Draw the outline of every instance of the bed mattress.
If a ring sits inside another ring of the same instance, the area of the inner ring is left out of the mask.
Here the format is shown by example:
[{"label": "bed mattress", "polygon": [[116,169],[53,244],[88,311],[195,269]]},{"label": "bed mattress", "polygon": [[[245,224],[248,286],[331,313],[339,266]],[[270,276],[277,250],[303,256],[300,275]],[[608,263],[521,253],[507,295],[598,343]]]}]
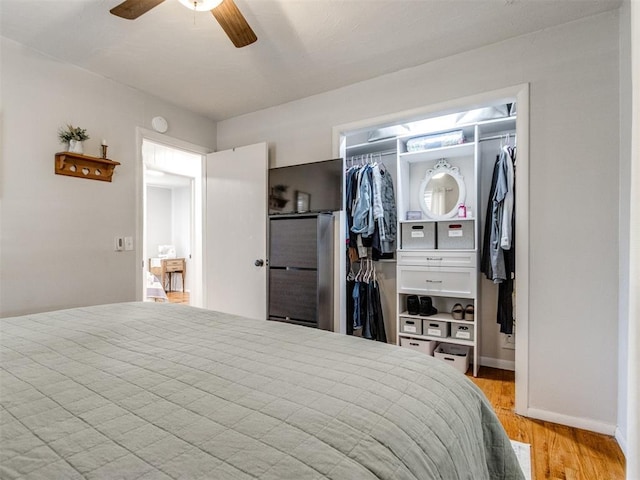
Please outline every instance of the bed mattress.
[{"label": "bed mattress", "polygon": [[79,308],[0,320],[1,363],[0,478],[93,479],[388,479],[524,479],[511,445],[485,396],[471,381],[448,365],[408,349],[284,323],[260,321],[179,305],[140,302]]}]

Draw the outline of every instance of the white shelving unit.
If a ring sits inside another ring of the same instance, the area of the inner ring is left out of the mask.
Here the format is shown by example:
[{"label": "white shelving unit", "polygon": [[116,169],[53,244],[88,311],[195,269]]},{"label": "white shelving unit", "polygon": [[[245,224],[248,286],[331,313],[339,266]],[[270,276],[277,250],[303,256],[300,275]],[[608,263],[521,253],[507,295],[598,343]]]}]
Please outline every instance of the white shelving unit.
[{"label": "white shelving unit", "polygon": [[[479,180],[479,144],[484,138],[514,130],[516,118],[512,116],[460,126],[464,133],[465,143],[420,151],[408,152],[406,146],[408,140],[421,135],[416,134],[398,138],[398,162],[397,166],[398,188],[397,196],[398,202],[399,233],[403,224],[434,223],[438,226],[449,226],[449,222],[473,222],[472,234],[473,238],[472,248],[442,248],[436,243],[435,248],[418,248],[411,241],[411,248],[405,248],[401,238],[397,255],[397,272],[396,279],[398,343],[428,352],[432,349],[424,346],[425,342],[446,343],[470,347],[469,357],[473,367],[473,375],[477,376],[479,368],[480,348],[479,260],[480,256],[479,208],[484,208],[480,203]],[[442,159],[458,169],[463,178],[466,192],[464,202],[467,208],[467,217],[463,219],[454,217],[446,220],[430,218],[424,214],[421,220],[407,220],[407,211],[422,211],[419,199],[421,183],[427,171],[435,166]],[[439,313],[430,316],[410,315],[407,310],[407,299],[410,295],[429,296]],[[452,318],[451,309],[457,304],[474,306],[474,320],[460,320]],[[446,326],[444,328],[427,329],[429,324]],[[414,328],[420,332],[406,331]],[[441,335],[430,335],[431,331]],[[402,340],[411,339],[411,343]],[[439,132],[424,132],[430,134]]]},{"label": "white shelving unit", "polygon": [[[398,220],[398,231],[395,272],[395,292],[391,289],[386,300],[391,309],[390,314],[395,317],[396,344],[433,354],[433,342],[469,347],[469,363],[473,365],[473,375],[477,376],[480,364],[481,309],[480,300],[480,221],[486,207],[480,200],[480,182],[486,183],[486,172],[480,172],[481,141],[498,138],[508,132],[515,133],[516,117],[512,116],[460,125],[440,131],[463,130],[464,143],[415,151],[407,148],[407,141],[424,135],[440,133],[432,129],[369,141],[365,131],[354,133],[345,147],[346,162],[352,157],[380,154],[394,180]],[[458,170],[464,181],[467,218],[456,217],[444,219],[429,218],[423,211],[419,197],[422,182],[428,170],[432,169],[442,160]],[[421,248],[414,243],[409,247],[403,246],[402,234],[403,226],[410,231],[415,224],[434,224],[449,228],[451,222],[465,227],[465,232],[472,231],[472,246],[447,248],[437,245]],[[411,315],[407,309],[407,298],[412,295],[430,297],[438,313],[430,316]],[[469,305],[473,306],[474,320],[454,319],[450,311],[457,304],[461,304],[463,309]],[[407,212],[422,212],[422,219],[408,219]],[[432,323],[444,326],[439,336],[430,334],[439,330],[428,326]],[[413,331],[402,331],[406,321],[417,328]]]},{"label": "white shelving unit", "polygon": [[[412,241],[410,250],[406,248],[402,238],[399,245],[397,272],[398,344],[411,345],[421,342],[445,343],[469,347],[469,359],[473,366],[473,375],[477,375],[479,367],[479,324],[477,315],[471,320],[458,320],[453,318],[451,311],[455,304],[461,304],[464,310],[470,304],[475,312],[479,312],[478,295],[478,223],[475,219],[478,206],[478,126],[463,126],[465,143],[420,151],[406,152],[406,141],[413,137],[398,138],[398,177],[399,181],[398,206],[399,231],[402,231],[402,224],[421,222],[431,229],[444,228],[452,221],[462,224],[472,223],[473,248],[457,249],[440,249],[436,247],[420,249]],[[423,212],[421,220],[407,220],[407,211],[423,211],[419,200],[420,186],[428,170],[433,169],[437,162],[442,160],[459,170],[464,182],[465,192],[464,202],[469,212],[468,217],[463,219],[456,218],[440,219],[431,218]],[[410,315],[407,310],[407,298],[412,295],[429,296],[438,313],[430,316]],[[407,321],[413,326],[422,321],[423,328],[417,327],[418,333],[407,332]],[[434,344],[430,343],[426,351],[432,351]],[[411,338],[411,343],[402,340]]]}]

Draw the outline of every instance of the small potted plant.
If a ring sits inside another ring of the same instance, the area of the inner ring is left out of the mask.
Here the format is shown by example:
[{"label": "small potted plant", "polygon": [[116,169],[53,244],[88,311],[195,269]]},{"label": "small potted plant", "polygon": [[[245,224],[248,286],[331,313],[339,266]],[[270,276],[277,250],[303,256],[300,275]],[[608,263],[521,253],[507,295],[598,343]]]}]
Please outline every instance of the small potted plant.
[{"label": "small potted plant", "polygon": [[269,199],[270,207],[271,208],[276,210],[280,210],[287,204],[289,200],[284,197],[288,189],[287,185],[278,184],[273,186],[271,190],[271,194]]},{"label": "small potted plant", "polygon": [[75,127],[68,123],[65,128],[61,128],[58,133],[60,142],[68,144],[68,152],[83,154],[83,146],[82,142],[90,138],[85,129],[79,127]]}]

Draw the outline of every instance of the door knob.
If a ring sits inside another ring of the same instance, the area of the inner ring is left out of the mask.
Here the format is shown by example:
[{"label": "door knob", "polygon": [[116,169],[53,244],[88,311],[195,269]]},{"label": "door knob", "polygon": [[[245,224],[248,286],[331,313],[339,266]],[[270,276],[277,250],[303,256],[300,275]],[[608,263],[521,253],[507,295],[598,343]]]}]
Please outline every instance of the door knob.
[{"label": "door knob", "polygon": [[254,261],[255,266],[260,267],[264,266],[264,260],[260,259],[258,259]]}]

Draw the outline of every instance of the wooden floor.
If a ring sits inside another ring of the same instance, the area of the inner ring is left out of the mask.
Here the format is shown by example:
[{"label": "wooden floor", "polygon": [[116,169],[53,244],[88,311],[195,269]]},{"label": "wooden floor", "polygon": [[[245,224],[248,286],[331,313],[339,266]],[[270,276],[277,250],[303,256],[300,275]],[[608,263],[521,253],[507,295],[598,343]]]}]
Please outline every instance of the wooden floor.
[{"label": "wooden floor", "polygon": [[166,292],[170,303],[190,304],[189,292],[184,293],[180,291],[169,291],[171,292]]},{"label": "wooden floor", "polygon": [[538,420],[532,420],[514,414],[515,388],[514,372],[482,367],[477,378],[468,377],[481,388],[492,404],[509,437],[513,440],[531,444],[532,480],[552,479],[583,480],[623,480],[625,476],[625,458],[615,439],[608,436]]},{"label": "wooden floor", "polygon": [[[510,439],[531,445],[532,480],[556,479],[571,480],[625,480],[625,459],[615,439],[608,436],[538,420],[532,420],[517,415],[513,412],[515,399],[515,383],[514,372],[482,367],[476,379],[468,374],[470,379],[481,388],[490,401]],[[189,293],[175,292],[166,292],[170,302],[189,304]]]}]

